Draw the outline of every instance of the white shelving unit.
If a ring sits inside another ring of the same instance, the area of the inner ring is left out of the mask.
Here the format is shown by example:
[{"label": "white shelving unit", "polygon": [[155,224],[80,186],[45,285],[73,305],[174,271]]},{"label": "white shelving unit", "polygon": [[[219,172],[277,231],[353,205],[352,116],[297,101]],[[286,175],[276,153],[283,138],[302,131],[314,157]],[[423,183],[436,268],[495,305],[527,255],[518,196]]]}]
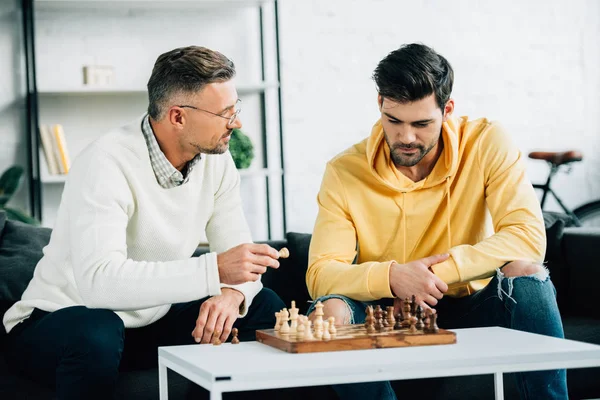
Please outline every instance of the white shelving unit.
[{"label": "white shelving unit", "polygon": [[[285,230],[278,71],[276,12],[276,0],[223,0],[219,1],[197,0],[125,0],[32,0],[34,12],[35,71],[37,88],[38,123],[48,125],[59,124],[63,126],[71,159],[99,136],[142,115],[147,107],[146,84],[157,56],[174,48],[192,45],[200,45],[222,52],[236,63],[236,85],[244,106],[240,117],[244,125],[242,129],[253,141],[255,157],[249,169],[240,171],[244,209],[255,240],[282,238]],[[39,186],[42,220],[45,226],[53,226],[66,176],[49,174],[44,154],[39,151],[39,169],[33,171],[33,177]],[[115,82],[112,86],[90,87],[83,84],[83,69],[84,65],[111,65],[115,72]]]}]

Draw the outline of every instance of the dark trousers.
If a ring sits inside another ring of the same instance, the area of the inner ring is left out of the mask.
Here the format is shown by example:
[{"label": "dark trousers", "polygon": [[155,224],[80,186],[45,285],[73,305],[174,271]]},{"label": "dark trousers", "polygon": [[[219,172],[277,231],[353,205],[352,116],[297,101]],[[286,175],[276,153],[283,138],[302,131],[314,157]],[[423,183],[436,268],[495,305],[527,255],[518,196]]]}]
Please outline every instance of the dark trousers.
[{"label": "dark trousers", "polygon": [[[55,388],[58,399],[113,399],[119,370],[156,367],[158,361],[157,348],[161,346],[195,344],[192,334],[202,304],[207,298],[187,303],[174,304],[164,317],[150,325],[141,328],[125,329],[122,321],[114,312],[104,309],[90,309],[83,306],[73,306],[49,313],[35,308],[30,318],[13,328],[7,338],[6,355],[9,363],[14,369],[36,381]],[[272,328],[275,322],[274,313],[285,307],[282,301],[272,290],[264,288],[254,299],[245,317],[237,320],[233,326],[239,330],[239,340],[244,341],[254,340],[256,329]]]}]

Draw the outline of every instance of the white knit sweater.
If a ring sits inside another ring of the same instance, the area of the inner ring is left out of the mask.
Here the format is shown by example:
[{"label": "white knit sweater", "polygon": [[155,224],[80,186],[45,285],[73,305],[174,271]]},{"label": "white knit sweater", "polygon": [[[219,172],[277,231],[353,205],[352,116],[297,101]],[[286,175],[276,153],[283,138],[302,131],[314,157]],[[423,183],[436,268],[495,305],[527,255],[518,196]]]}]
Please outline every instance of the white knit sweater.
[{"label": "white knit sweater", "polygon": [[[163,189],[156,180],[142,133],[141,119],[132,124],[111,132],[94,142],[77,157],[68,176],[51,239],[22,298],[5,313],[3,321],[7,331],[29,316],[35,307],[50,312],[66,307],[78,305],[114,310],[128,328],[145,326],[163,317],[173,303],[186,302],[218,294],[224,285],[220,283],[215,255],[239,244],[251,242],[251,236],[242,210],[239,192],[239,176],[229,152],[221,155],[204,155],[192,171],[186,184],[170,189]],[[240,316],[244,315],[254,297],[263,287],[259,281],[233,286],[244,294],[245,302]],[[205,232],[212,252],[196,258],[191,258]]]}]

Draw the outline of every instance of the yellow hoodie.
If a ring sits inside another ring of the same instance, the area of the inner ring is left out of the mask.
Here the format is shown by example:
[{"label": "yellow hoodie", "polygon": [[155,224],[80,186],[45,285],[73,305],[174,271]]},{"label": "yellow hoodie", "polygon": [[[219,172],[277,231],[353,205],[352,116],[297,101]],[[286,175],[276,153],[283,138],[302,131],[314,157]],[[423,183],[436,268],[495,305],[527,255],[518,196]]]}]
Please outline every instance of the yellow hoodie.
[{"label": "yellow hoodie", "polygon": [[392,262],[404,263],[437,254],[450,253],[449,259],[432,267],[433,272],[449,285],[448,295],[458,297],[467,295],[484,287],[497,268],[512,260],[543,261],[546,243],[541,209],[533,188],[527,177],[521,154],[498,124],[482,119],[468,121],[467,117],[449,118],[443,125],[442,134],[444,149],[431,174],[420,182],[413,182],[394,168],[380,121],[375,124],[370,137],[338,155],[327,164],[318,198],[319,210],[311,243],[306,283],[313,299],[328,294],[339,294],[363,301],[394,297],[390,289],[389,270]]}]

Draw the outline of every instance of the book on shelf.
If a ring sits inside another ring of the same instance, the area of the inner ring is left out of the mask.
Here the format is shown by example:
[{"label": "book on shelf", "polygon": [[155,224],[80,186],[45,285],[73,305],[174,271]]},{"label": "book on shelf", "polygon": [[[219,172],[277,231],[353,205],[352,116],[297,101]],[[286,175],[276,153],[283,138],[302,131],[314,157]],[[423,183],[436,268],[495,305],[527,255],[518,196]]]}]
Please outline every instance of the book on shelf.
[{"label": "book on shelf", "polygon": [[64,174],[68,173],[71,163],[63,128],[61,124],[49,125],[41,124],[39,128],[41,141],[49,172],[51,175]]},{"label": "book on shelf", "polygon": [[60,173],[58,162],[55,155],[54,143],[54,139],[50,127],[46,125],[40,124],[39,126],[39,130],[41,142],[49,173],[52,175],[55,175]]}]

